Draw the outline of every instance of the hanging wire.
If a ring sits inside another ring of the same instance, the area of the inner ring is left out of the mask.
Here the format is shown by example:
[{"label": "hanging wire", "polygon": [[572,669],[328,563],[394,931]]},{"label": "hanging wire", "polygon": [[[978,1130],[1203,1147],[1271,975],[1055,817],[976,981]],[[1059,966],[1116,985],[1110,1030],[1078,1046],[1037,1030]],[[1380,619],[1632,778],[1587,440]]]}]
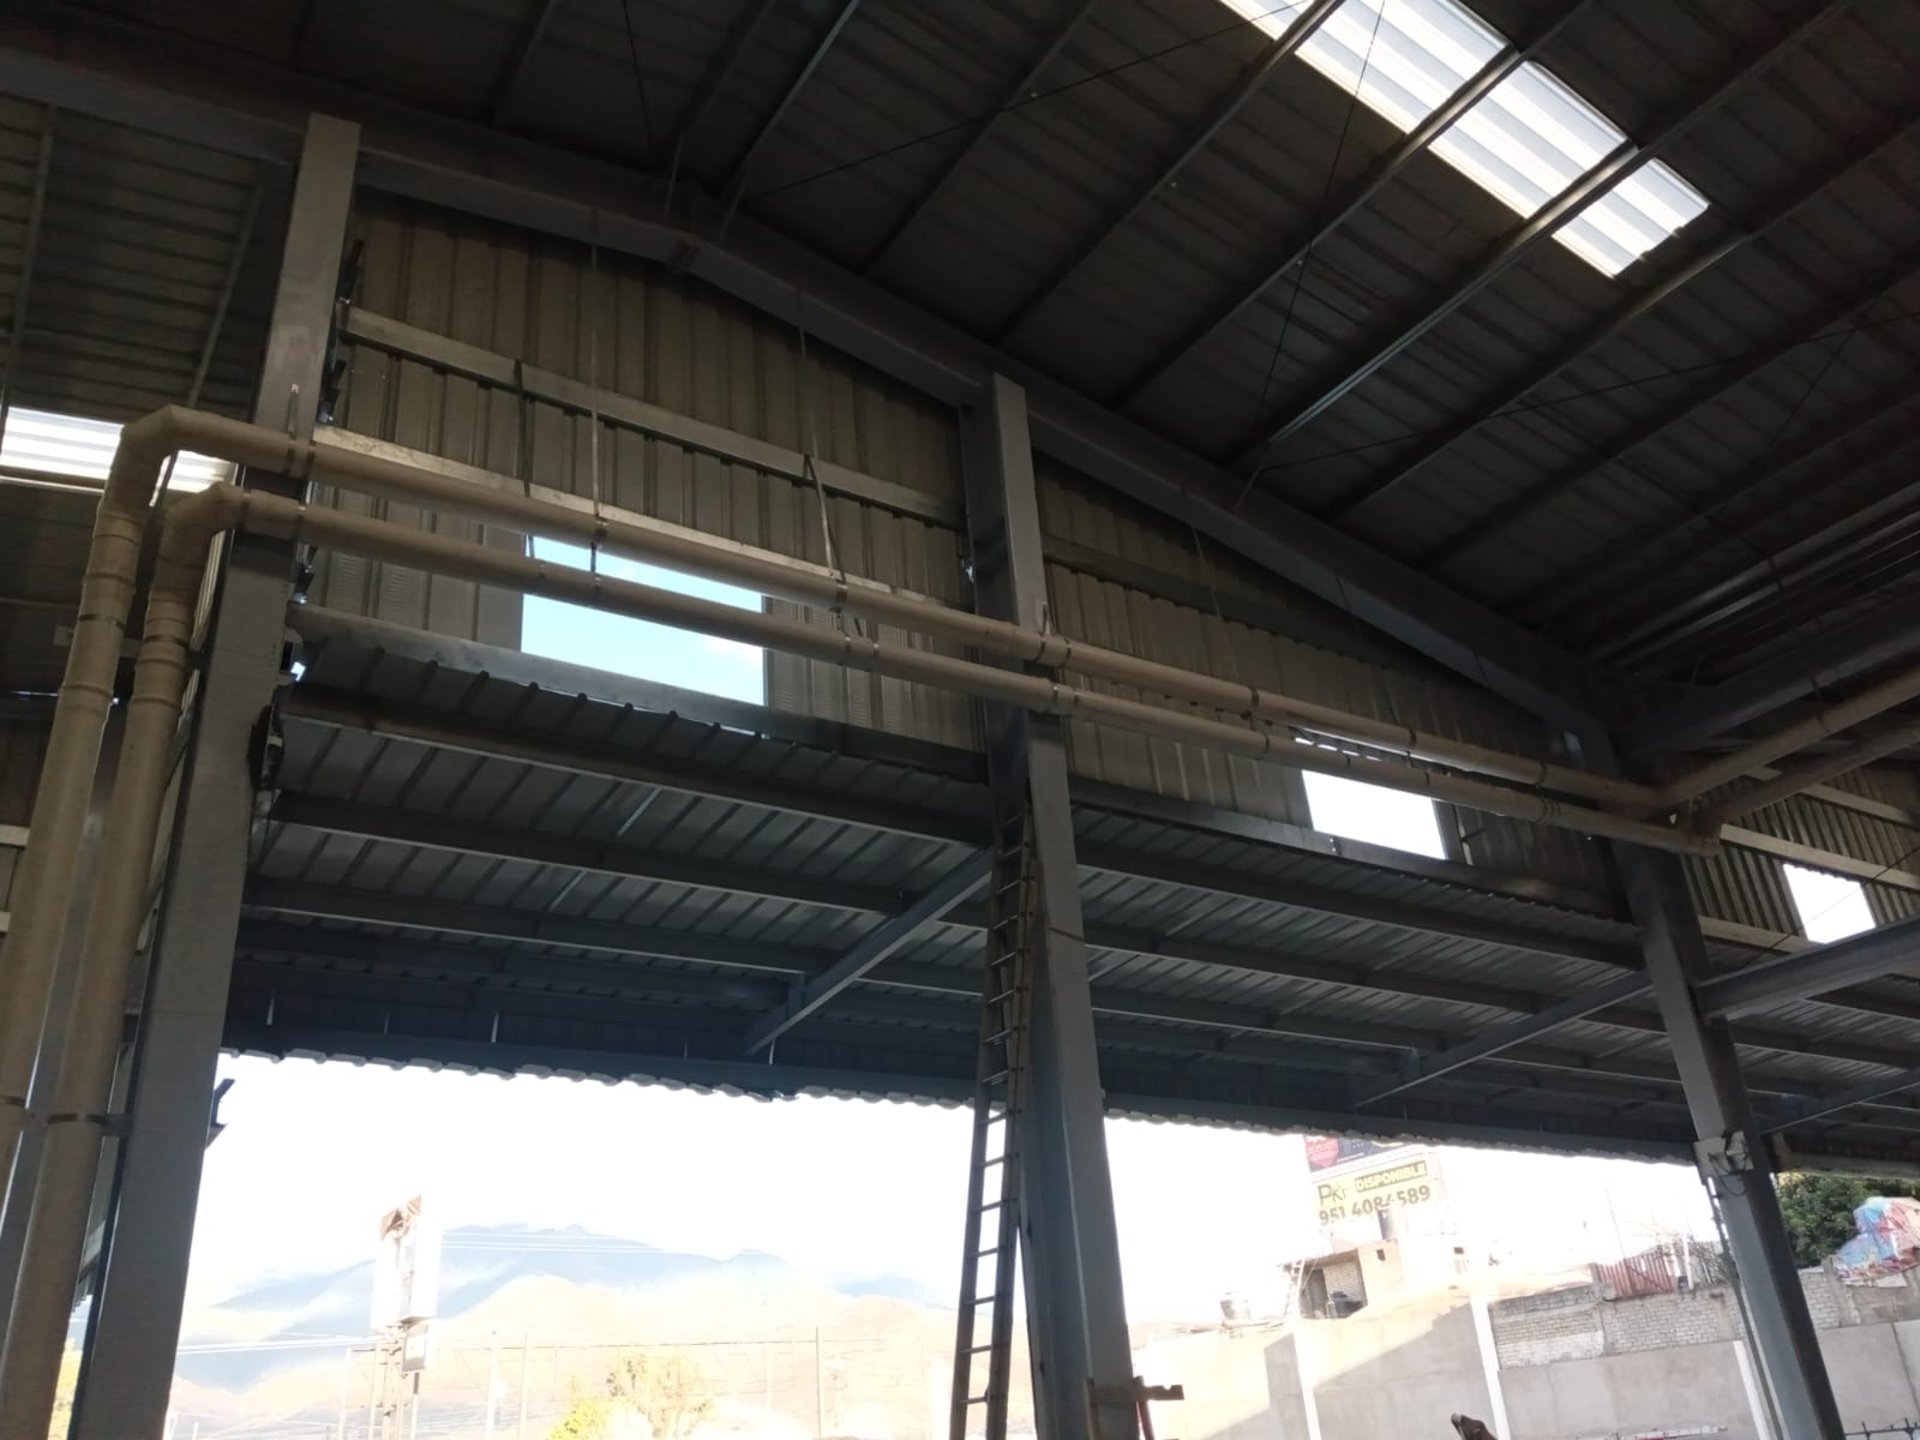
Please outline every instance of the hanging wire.
[{"label": "hanging wire", "polygon": [[643,128],[643,136],[647,150],[651,152],[654,147],[654,134],[644,72],[640,57],[631,10],[631,0],[620,0],[629,54],[637,88]]},{"label": "hanging wire", "polygon": [[807,330],[804,314],[805,293],[795,289],[795,321],[798,334],[799,359],[797,386],[803,429],[802,468],[804,478],[812,484],[816,501],[826,565],[836,579],[836,597],[830,609],[837,627],[845,634],[850,623],[854,634],[865,636],[865,630],[858,616],[849,616],[844,602],[848,587],[847,573],[840,560],[833,533],[827,495],[818,467],[819,436]]},{"label": "hanging wire", "polygon": [[603,511],[602,471],[600,458],[601,424],[599,402],[598,369],[600,294],[597,239],[598,215],[595,211],[590,229],[589,318],[589,345],[588,372],[590,439],[589,451],[590,477],[595,528],[589,555],[589,572],[594,575],[599,575],[599,555],[606,528]]},{"label": "hanging wire", "polygon": [[[1303,253],[1300,263],[1294,267],[1293,281],[1279,331],[1256,404],[1255,417],[1263,414],[1289,336],[1298,300],[1314,258],[1314,245],[1325,228],[1322,222],[1335,185],[1381,27],[1391,0],[1375,0],[1378,6],[1358,75],[1346,105],[1342,125],[1315,209],[1312,226],[1313,236]],[[1255,483],[1274,445],[1270,441],[1256,458],[1231,509],[1236,512]]]},{"label": "hanging wire", "polygon": [[1260,27],[1261,22],[1298,11],[1307,0],[1294,0],[1290,3],[1276,5],[1253,16],[1239,16],[1227,24],[1132,57],[1113,66],[1089,72],[1050,89],[1032,91],[1009,103],[921,133],[816,171],[742,196],[743,203],[773,197],[862,167],[919,146],[973,130],[977,126],[1013,112],[1227,36]]}]

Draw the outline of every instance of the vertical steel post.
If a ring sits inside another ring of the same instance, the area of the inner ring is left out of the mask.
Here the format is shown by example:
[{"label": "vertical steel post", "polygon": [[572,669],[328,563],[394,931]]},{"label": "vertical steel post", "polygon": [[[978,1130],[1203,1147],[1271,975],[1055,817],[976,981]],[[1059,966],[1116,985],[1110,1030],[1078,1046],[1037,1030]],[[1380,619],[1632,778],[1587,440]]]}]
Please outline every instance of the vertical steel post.
[{"label": "vertical steel post", "polygon": [[1763,1137],[1756,1124],[1726,1023],[1704,1019],[1692,988],[1708,974],[1704,943],[1681,865],[1674,857],[1620,844],[1615,853],[1634,918],[1639,925],[1646,964],[1698,1138],[1696,1152],[1702,1176],[1718,1205],[1749,1312],[1755,1341],[1787,1433],[1799,1440],[1840,1440],[1842,1426],[1776,1196]]},{"label": "vertical steel post", "polygon": [[[284,544],[241,541],[227,549],[221,569],[148,986],[137,1037],[129,1121],[72,1434],[82,1440],[112,1440],[163,1433],[254,811],[256,732],[280,674],[285,608],[291,593],[291,552]],[[359,146],[358,126],[316,115],[309,122],[296,180],[254,421],[304,437],[312,432],[320,394]]]},{"label": "vertical steel post", "polygon": [[[1057,719],[999,707],[989,707],[989,762],[998,804],[1030,803],[1043,923],[1036,928],[1028,1097],[1021,1161],[1022,1251],[1037,1428],[1041,1440],[1064,1440],[1087,1432],[1090,1394],[1097,1402],[1101,1440],[1131,1440],[1138,1432],[1118,1244],[1078,884],[1063,724]],[[976,606],[982,613],[1043,629],[1047,623],[1046,580],[1025,394],[1018,385],[995,375],[969,420],[965,436],[967,500]]]}]

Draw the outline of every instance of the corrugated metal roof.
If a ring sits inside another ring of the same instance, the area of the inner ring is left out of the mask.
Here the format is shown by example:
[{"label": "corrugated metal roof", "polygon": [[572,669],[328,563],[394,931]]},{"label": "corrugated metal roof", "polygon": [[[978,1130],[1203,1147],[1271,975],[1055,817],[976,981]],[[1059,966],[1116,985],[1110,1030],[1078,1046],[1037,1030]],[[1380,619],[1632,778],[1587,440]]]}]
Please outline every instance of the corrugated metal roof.
[{"label": "corrugated metal roof", "polygon": [[[1005,342],[1017,354],[1103,400],[1174,362],[1131,406],[1151,426],[1209,456],[1232,457],[1437,305],[1516,225],[1514,215],[1431,156],[1412,161],[1313,246],[1310,257],[1182,358],[1168,348],[1311,233],[1321,208],[1395,141],[1393,129],[1297,59],[1284,63],[1159,192],[1108,234],[1109,222],[1264,50],[1266,37],[1215,0],[1100,0],[1060,39],[1079,4],[980,4],[964,16],[880,0],[860,5],[820,54],[842,11],[828,0],[772,8],[748,34],[757,6],[635,3],[622,13],[564,5],[535,36],[520,6],[466,0],[399,17],[367,5],[333,6],[303,25],[296,4],[133,7],[105,6],[329,77],[715,188],[734,184],[742,208],[851,266],[968,329],[995,337],[1069,257],[1105,237]],[[1705,217],[1612,280],[1544,242],[1273,450],[1261,482],[1559,637],[1651,675],[1710,676],[1868,591],[1901,584],[1915,546],[1890,542],[1746,597],[1738,620],[1622,643],[1661,615],[1640,612],[1763,560],[1806,532],[1795,502],[1817,487],[1819,515],[1832,520],[1885,497],[1899,471],[1867,462],[1879,442],[1824,453],[1816,469],[1761,474],[1764,460],[1877,398],[1910,393],[1915,367],[1904,282],[1857,300],[1854,289],[1906,255],[1920,227],[1911,194],[1920,4],[1845,6],[1734,90],[1720,83],[1820,9],[1810,0],[1696,0],[1658,7],[1593,0],[1553,35],[1541,60],[1635,137],[1650,137],[1699,106],[1663,157],[1710,197]],[[1568,345],[1697,253],[1727,252],[1654,309],[1581,355]],[[1487,0],[1481,14],[1509,37],[1536,33],[1561,6]],[[1436,450],[1433,443],[1538,375],[1546,357],[1560,357],[1519,408]],[[1603,566],[1612,578],[1573,608],[1561,592],[1578,567]],[[214,206],[230,234],[239,175],[192,177],[228,189]],[[1048,54],[1025,94],[996,116],[1012,85]],[[1655,584],[1623,608],[1619,574]],[[1396,483],[1349,515],[1346,505],[1386,479]]]},{"label": "corrugated metal roof", "polygon": [[[1007,114],[979,127],[1078,7],[982,3],[960,21],[934,7],[867,0],[808,70],[843,8],[830,0],[774,8],[749,37],[753,3],[562,6],[538,35],[507,0],[445,0],[430,7],[105,1],[100,8],[276,66],[738,193],[742,209],[975,332],[1100,399],[1128,398],[1129,413],[1200,454],[1238,462],[1293,410],[1315,412],[1275,447],[1258,482],[1575,647],[1655,678],[1711,678],[1911,587],[1920,502],[1903,489],[1914,365],[1917,0],[1851,7],[1703,113],[1665,157],[1713,201],[1695,227],[1610,281],[1552,242],[1537,245],[1469,298],[1452,292],[1518,225],[1514,216],[1437,159],[1414,160],[1199,345],[1171,353],[1205,316],[1264,277],[1395,135],[1304,63],[1288,62],[1129,223],[1101,232],[1266,43],[1213,0],[1098,0]],[[838,953],[973,843],[983,811],[978,768],[964,723],[810,673],[787,677],[785,732],[494,680],[464,666],[335,645],[289,697],[280,813],[261,832],[234,1031],[292,1047],[365,1035],[465,1064],[485,1046],[673,1060],[731,1077],[740,1027],[766,991]],[[1346,1101],[1355,1025],[1445,1042],[1617,974],[1630,958],[1617,922],[1566,895],[1603,889],[1591,847],[1490,826],[1473,857],[1502,883],[1318,852],[1279,833],[1302,818],[1267,778],[1075,733],[1080,779],[1152,793],[1152,804],[1081,806],[1087,913],[1116,1091],[1161,1114],[1336,1113]],[[116,416],[184,395],[203,356],[211,408],[244,409],[286,176],[235,157],[65,115],[54,117],[38,277],[20,348],[19,400]],[[597,378],[602,315],[610,384],[793,445],[792,347],[610,262],[605,279],[544,243],[475,236],[368,199],[369,295],[390,314],[582,378]],[[1628,1009],[1432,1081],[1369,1123],[1544,1125],[1660,1145],[1689,1133],[1645,1013]],[[1545,63],[1641,139],[1711,94],[1737,60],[1817,11],[1811,0],[1594,0],[1544,48]],[[968,928],[958,916],[781,1045],[792,1075],[914,1077],[909,1092],[944,1095],[968,1073]],[[1763,1098],[1841,1088],[1920,1039],[1898,982],[1783,1010],[1741,1033]],[[958,492],[950,416],[820,357],[824,454],[945,500]],[[1117,585],[1058,555],[1061,610],[1133,647],[1227,644],[1244,622]],[[1285,654],[1333,698],[1516,746],[1509,713],[1425,683],[1398,692],[1329,651]],[[0,102],[0,302],[17,296],[46,112]],[[961,588],[950,531],[850,510],[845,525],[868,568],[944,594]],[[1704,911],[1765,933],[1796,928],[1773,861],[1737,852],[1691,872]],[[386,358],[356,367],[344,405],[414,423],[451,396],[487,446],[466,380]],[[1214,585],[1207,557],[1084,512],[1073,477],[1050,477],[1048,506],[1069,543],[1140,556],[1189,587]],[[699,524],[760,541],[765,491],[701,474]],[[346,573],[326,580],[379,597],[358,607],[425,624],[436,595],[399,577]],[[1611,322],[1693,255],[1727,253],[1647,315]],[[1533,34],[1559,6],[1488,0],[1481,12],[1508,35]],[[580,473],[580,425],[551,415],[541,457]],[[1220,565],[1235,606],[1296,605],[1238,567]],[[1861,1109],[1833,1133],[1885,1139],[1910,1104]],[[1240,805],[1274,834],[1208,823],[1201,806]],[[1348,389],[1347,374],[1442,311],[1434,325]],[[1011,331],[1063,260],[1099,239],[1084,261]],[[896,243],[877,253],[964,147],[967,155]],[[853,727],[873,716],[920,737],[886,747]],[[1846,834],[1850,854],[1892,855],[1898,836]],[[1913,892],[1875,879],[1879,913],[1902,914]],[[1298,634],[1343,620],[1301,605]]]},{"label": "corrugated metal roof", "polygon": [[[691,696],[652,710],[488,674],[486,646],[449,648],[469,669],[385,649],[388,626],[294,611],[322,640],[281,702],[286,747],[253,862],[230,1022],[236,1045],[416,1057],[507,1068],[570,1063],[605,1073],[733,1074],[744,1032],[800,978],[822,970],[967,855],[984,831],[984,789],[973,756],[761,711],[776,734],[708,719],[746,710]],[[1338,860],[1207,828],[1203,810],[1184,825],[1090,806],[1078,814],[1085,927],[1104,1065],[1145,1108],[1227,1119],[1291,1086],[1287,1110],[1334,1108],[1398,1072],[1405,1056],[1442,1050],[1631,968],[1630,931],[1606,915],[1432,873]],[[1353,1122],[1446,1129],[1466,1106],[1494,1131],[1556,1126],[1587,1138],[1661,1146],[1685,1127],[1654,1013],[1629,1003],[1439,1077]],[[939,1099],[968,1073],[979,971],[980,907],[965,901],[778,1044],[783,1091],[817,1068]],[[1920,1009],[1871,1015],[1809,1003],[1742,1025],[1739,1036],[1762,1108],[1776,1111],[1884,1071],[1920,1039]],[[1896,1144],[1915,1107],[1895,1098],[1849,1119],[1868,1143]],[[500,657],[523,678],[550,662]],[[585,672],[549,666],[560,683]]]}]

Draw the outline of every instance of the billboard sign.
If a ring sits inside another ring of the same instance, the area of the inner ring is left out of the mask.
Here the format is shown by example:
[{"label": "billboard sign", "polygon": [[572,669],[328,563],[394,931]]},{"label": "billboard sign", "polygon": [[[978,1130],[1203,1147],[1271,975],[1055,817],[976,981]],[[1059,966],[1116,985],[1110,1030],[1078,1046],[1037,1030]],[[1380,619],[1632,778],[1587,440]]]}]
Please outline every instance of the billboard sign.
[{"label": "billboard sign", "polygon": [[1340,1168],[1359,1160],[1409,1147],[1393,1142],[1384,1142],[1362,1137],[1315,1135],[1305,1135],[1306,1154],[1309,1173],[1315,1175]]}]

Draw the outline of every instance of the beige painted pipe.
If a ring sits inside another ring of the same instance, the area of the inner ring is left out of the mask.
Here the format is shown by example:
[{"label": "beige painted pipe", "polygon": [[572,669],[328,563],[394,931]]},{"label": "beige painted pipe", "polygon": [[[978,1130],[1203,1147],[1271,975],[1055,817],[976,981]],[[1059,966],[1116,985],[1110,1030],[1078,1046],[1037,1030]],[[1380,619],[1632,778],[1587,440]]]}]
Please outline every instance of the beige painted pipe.
[{"label": "beige painted pipe", "polygon": [[854,614],[1011,660],[1102,679],[1226,713],[1300,728],[1332,739],[1623,807],[1655,808],[1661,792],[1652,787],[1400,726],[987,617],[883,587],[853,584],[831,574],[797,568],[744,546],[706,542],[684,531],[609,519],[440,473],[430,455],[407,459],[339,445],[291,441],[250,424],[169,406],[147,419],[161,423],[180,447],[224,457],[238,444],[279,458],[246,462],[455,515],[502,525],[528,534],[575,540],[614,554],[647,560],[708,578],[741,583],[761,594]]},{"label": "beige painted pipe", "polygon": [[0,1440],[38,1440],[49,1433],[71,1299],[84,1248],[103,1142],[109,1133],[114,1074],[138,937],[147,913],[160,824],[188,676],[196,605],[212,536],[241,518],[240,492],[223,484],[177,504],[165,521],[121,744],[121,760],[96,867],[101,878],[88,916],[69,1030],[48,1109],[46,1133],[0,1367]]},{"label": "beige painted pipe", "polygon": [[[48,1430],[65,1326],[107,1119],[118,1031],[158,842],[158,827],[188,669],[193,616],[209,539],[219,529],[237,527],[563,600],[1070,718],[1075,717],[1330,773],[1349,774],[1472,808],[1686,853],[1713,853],[1714,841],[1669,827],[1561,804],[1536,792],[1414,769],[1388,768],[1253,728],[1060,684],[1054,680],[898,646],[578,570],[350,513],[217,486],[178,507],[166,524],[99,869],[119,882],[103,887],[88,921],[71,1032],[57,1079],[46,1147],[33,1196],[25,1261],[15,1290],[4,1365],[0,1365],[0,1440],[39,1440]],[[299,474],[314,450],[258,429],[183,412],[164,412],[127,427],[108,487],[118,500],[150,493],[165,448],[188,445],[242,463]],[[78,693],[108,695],[116,667],[129,578],[138,561],[138,529],[103,502],[101,528],[128,549],[99,585],[117,584],[118,615],[81,617],[111,633],[113,644],[70,656],[67,684]],[[544,506],[519,524],[534,533],[551,533],[550,519],[571,513]],[[358,456],[368,468],[386,472],[392,463]],[[377,477],[361,472],[353,477],[378,491]],[[83,728],[88,713],[75,711],[68,724]],[[315,478],[341,479],[328,464]]]},{"label": "beige painted pipe", "polygon": [[[576,511],[450,478],[421,463],[292,439],[259,426],[169,406],[125,427],[103,497],[87,581],[22,868],[22,895],[0,963],[0,981],[12,1001],[0,1015],[0,1128],[9,1161],[17,1139],[79,847],[81,830],[138,560],[138,545],[160,466],[169,452],[189,448],[264,470],[326,480],[353,489],[510,526],[528,533],[586,541],[716,578],[744,581],[765,593],[855,613],[1012,660],[1059,667],[1236,715],[1300,727],[1318,734],[1540,787],[1584,794],[1624,808],[1655,809],[1649,788],[1378,722],[953,609],[925,600],[784,566],[734,546],[703,545],[688,537],[623,522],[602,522]],[[1310,746],[1282,747],[1291,764],[1368,778],[1499,813],[1611,835],[1619,828],[1593,812],[1458,779],[1375,767]],[[1190,725],[1156,718],[1173,712],[1100,696],[1076,700],[1079,712],[1144,729],[1147,723]],[[1240,753],[1272,754],[1275,741],[1260,731],[1219,725],[1213,743]],[[1646,843],[1676,844],[1670,831],[1640,827],[1631,836]]]},{"label": "beige painted pipe", "polygon": [[349,460],[354,473],[379,482],[379,493],[406,496],[429,509],[507,525],[515,530],[578,541],[612,554],[649,561],[708,578],[736,582],[761,594],[832,610],[842,610],[1008,659],[1102,679],[1234,715],[1287,725],[1365,747],[1624,807],[1654,808],[1660,795],[1655,788],[1346,712],[1054,634],[1046,634],[878,586],[842,580],[828,572],[794,568],[785,558],[736,544],[718,544],[680,530],[600,517],[435,471],[433,457],[421,455],[417,464],[320,440],[315,444],[315,467],[337,475]]},{"label": "beige painted pipe", "polygon": [[1717,853],[1715,843],[1668,826],[1561,803],[1536,791],[1379,762],[1296,742],[1287,735],[1067,685],[1049,679],[739,608],[490,548],[344,511],[299,507],[272,497],[248,494],[244,529],[324,544],[350,553],[399,563],[528,594],[552,597],[720,638],[1006,703],[1331,774],[1348,776],[1490,813],[1686,853]]},{"label": "beige painted pipe", "polygon": [[1920,666],[1897,674],[1847,701],[1830,706],[1675,779],[1663,787],[1662,809],[1673,810],[1758,768],[1795,753],[1823,739],[1871,719],[1920,695]]}]

